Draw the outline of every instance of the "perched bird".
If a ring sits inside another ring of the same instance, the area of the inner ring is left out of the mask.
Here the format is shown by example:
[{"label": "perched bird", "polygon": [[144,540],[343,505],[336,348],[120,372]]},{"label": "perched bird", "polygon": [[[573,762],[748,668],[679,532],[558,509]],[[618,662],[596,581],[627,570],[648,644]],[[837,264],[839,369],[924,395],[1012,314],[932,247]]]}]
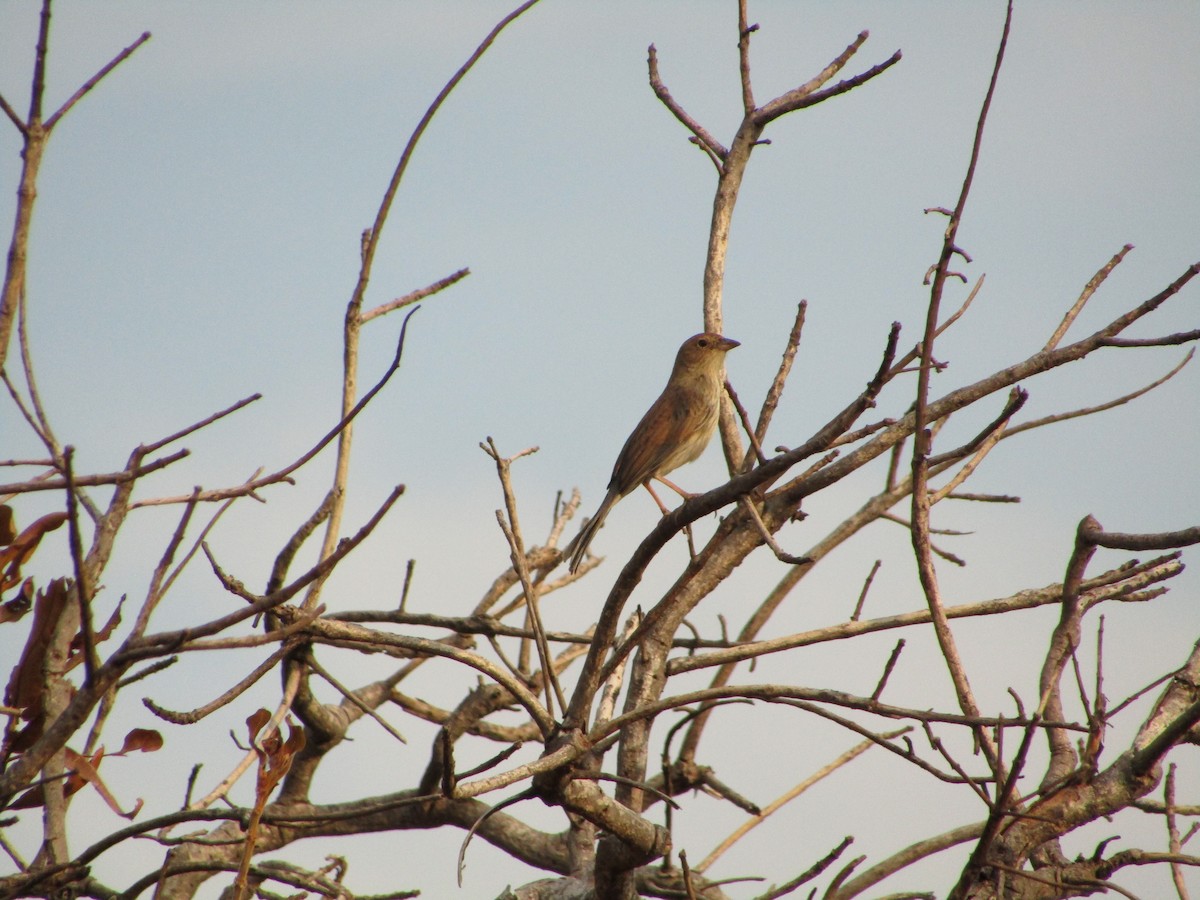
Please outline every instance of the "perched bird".
[{"label": "perched bird", "polygon": [[679,348],[667,386],[634,429],[618,455],[604,499],[596,513],[583,527],[570,548],[570,571],[575,573],[597,531],[615,503],[641,485],[646,486],[665,515],[667,510],[650,486],[651,479],[658,479],[685,497],[690,496],[663,477],[676,468],[697,459],[706,447],[716,427],[723,384],[724,355],[740,343],[717,334],[705,332],[689,338]]}]

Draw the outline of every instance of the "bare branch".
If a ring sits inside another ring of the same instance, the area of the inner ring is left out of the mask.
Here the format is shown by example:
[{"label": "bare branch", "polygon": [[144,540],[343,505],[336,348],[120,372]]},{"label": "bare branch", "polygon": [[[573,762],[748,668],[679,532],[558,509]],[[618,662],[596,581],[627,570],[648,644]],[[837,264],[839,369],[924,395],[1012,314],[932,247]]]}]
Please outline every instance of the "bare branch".
[{"label": "bare branch", "polygon": [[1089,299],[1108,276],[1133,248],[1132,244],[1126,244],[1091,278],[1072,307],[1067,313],[1043,349],[1050,350],[1056,348]]},{"label": "bare branch", "polygon": [[706,130],[681,107],[671,94],[663,82],[658,68],[657,51],[652,43],[648,49],[648,64],[650,85],[655,94],[668,109],[694,136],[701,147],[711,154],[720,169],[729,152]]},{"label": "bare branch", "polygon": [[828,89],[818,90],[843,68],[869,36],[868,31],[862,31],[853,42],[820,73],[808,82],[769,102],[754,112],[754,120],[761,126],[792,111],[812,106],[859,86],[874,78],[901,60],[903,54],[898,50],[887,60]]},{"label": "bare branch", "polygon": [[[189,456],[191,452],[185,449],[137,467],[116,472],[102,474],[77,476],[73,479],[76,488],[92,486],[112,485],[117,486],[127,484],[144,476],[160,470]],[[60,477],[0,485],[0,494],[15,494],[66,489],[66,480]],[[170,502],[188,502],[190,495],[183,495]]]},{"label": "bare branch", "polygon": [[[787,340],[777,372],[765,396],[754,433],[754,438],[757,446],[763,441],[778,404],[798,350],[806,315],[807,301],[802,299],[798,305],[795,319]],[[744,470],[752,464],[748,457],[743,466]]]},{"label": "bare branch", "polygon": [[[811,787],[859,757],[874,746],[875,742],[865,739],[807,777],[764,807],[759,815],[748,820],[732,832],[722,841],[695,867],[697,872],[706,872],[713,863],[739,840],[784,806],[804,793]],[[881,736],[885,739],[892,739],[904,733],[905,729],[892,732]]]},{"label": "bare branch", "polygon": [[[259,477],[236,487],[201,491],[198,498],[202,502],[223,500],[252,493],[261,487],[289,480],[291,475],[310,461],[343,432],[360,412],[387,383],[400,367],[408,323],[411,318],[421,307],[417,306],[412,309],[404,319],[393,360],[381,378],[335,426],[308,451],[292,463],[271,474]],[[191,501],[191,494],[140,501],[139,506],[158,505]]]},{"label": "bare branch", "polygon": [[147,455],[160,449],[164,446],[179,440],[233,413],[258,400],[263,396],[259,393],[255,393],[237,402],[236,403],[174,433],[151,443],[142,445],[142,452]]},{"label": "bare branch", "polygon": [[1104,531],[1096,520],[1089,516],[1080,524],[1084,539],[1087,543],[1100,547],[1137,552],[1151,550],[1162,550],[1179,548],[1200,543],[1200,525],[1178,531],[1155,534],[1126,534]]},{"label": "bare branch", "polygon": [[50,131],[65,114],[85,95],[93,88],[111,71],[151,38],[150,32],[144,32],[131,44],[125,48],[90,78],[54,113],[46,121],[45,126],[46,132]]},{"label": "bare branch", "polygon": [[[766,463],[766,457],[755,430],[751,425],[747,411],[740,401],[730,381],[726,379],[724,383],[724,390],[735,410],[743,428],[750,442],[754,460],[761,464]],[[747,463],[751,462],[749,457]]]},{"label": "bare branch", "polygon": [[437,293],[465,278],[471,271],[467,268],[463,268],[425,287],[413,291],[401,297],[360,314],[359,323],[365,324],[373,319],[404,307],[411,305]]},{"label": "bare branch", "polygon": [[1125,404],[1155,389],[1178,374],[1194,357],[1195,348],[1191,348],[1179,363],[1163,376],[1138,390],[1098,405],[1050,415],[1016,425],[1006,429],[1006,437],[1011,437],[1022,432],[1047,425],[1108,410]]},{"label": "bare branch", "polygon": [[86,682],[89,686],[95,684],[99,662],[95,647],[95,634],[91,608],[92,594],[88,572],[84,562],[79,524],[76,486],[74,482],[73,467],[74,448],[69,446],[64,448],[63,459],[64,480],[66,484],[70,550],[75,573],[75,582],[72,590],[79,606],[81,649],[86,675]]},{"label": "bare branch", "polygon": [[[668,674],[674,675],[697,669],[747,660],[768,653],[900,627],[928,624],[932,614],[926,609],[918,611],[863,621],[852,621],[796,634],[762,641],[747,641],[706,653],[673,658],[668,665]],[[1084,606],[1090,608],[1100,602],[1121,598],[1152,583],[1177,576],[1183,569],[1176,556],[1151,561],[1135,568],[1122,568],[1085,582],[1081,599]],[[1060,603],[1062,598],[1062,583],[1057,583],[1039,589],[1027,590],[1002,599],[945,607],[946,618],[955,618],[1004,613],[1016,609],[1025,609]]]},{"label": "bare branch", "polygon": [[256,683],[266,674],[274,669],[282,659],[298,645],[299,641],[293,640],[278,649],[235,685],[210,702],[188,712],[182,713],[164,708],[147,697],[142,700],[143,705],[158,717],[173,724],[181,725],[194,724],[213,712],[227,705]]},{"label": "bare branch", "polygon": [[343,684],[318,663],[312,653],[307,653],[304,658],[304,663],[332,686],[363,713],[372,719],[389,734],[402,744],[408,743],[401,733],[381,716],[377,711],[361,699],[358,695]]},{"label": "bare branch", "polygon": [[854,610],[850,618],[851,621],[859,621],[862,611],[868,591],[875,576],[881,567],[881,560],[877,559],[873,564],[871,569],[866,577]]},{"label": "bare branch", "polygon": [[840,857],[853,841],[853,837],[847,836],[823,858],[815,863],[807,870],[798,876],[783,884],[755,898],[755,900],[770,900],[787,895],[806,883],[819,876]]},{"label": "bare branch", "polygon": [[[934,340],[937,334],[941,300],[951,259],[957,250],[955,239],[972,183],[981,148],[982,136],[1003,60],[1012,18],[1012,6],[1010,1],[990,83],[978,119],[970,160],[954,213],[947,227],[927,310],[914,412],[914,443],[912,455],[912,540],[921,583],[930,611],[935,634],[963,712],[970,717],[978,716],[979,710],[967,673],[945,615],[930,542],[930,509],[932,502],[928,487],[932,437],[927,425],[937,418],[929,413],[929,385],[932,369]],[[976,740],[985,753],[995,777],[1002,777],[1002,763],[992,741],[982,729],[976,729]]]},{"label": "bare branch", "polygon": [[738,0],[738,33],[739,67],[744,113],[749,116],[754,110],[756,105],[753,96],[749,57],[750,41],[751,34],[758,29],[757,25],[749,26],[747,14],[747,0]]},{"label": "bare branch", "polygon": [[0,96],[0,107],[23,136],[27,137],[29,132],[28,127],[9,103],[1,94]]}]

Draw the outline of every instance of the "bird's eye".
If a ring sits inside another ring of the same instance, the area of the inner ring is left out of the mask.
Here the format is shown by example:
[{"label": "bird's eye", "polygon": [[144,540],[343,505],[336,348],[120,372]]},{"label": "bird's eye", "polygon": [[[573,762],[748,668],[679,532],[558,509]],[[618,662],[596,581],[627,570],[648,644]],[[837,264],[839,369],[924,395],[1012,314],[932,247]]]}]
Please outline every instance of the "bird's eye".
[{"label": "bird's eye", "polygon": [[708,346],[710,342],[705,338],[701,338],[697,343],[698,347],[704,348]]}]

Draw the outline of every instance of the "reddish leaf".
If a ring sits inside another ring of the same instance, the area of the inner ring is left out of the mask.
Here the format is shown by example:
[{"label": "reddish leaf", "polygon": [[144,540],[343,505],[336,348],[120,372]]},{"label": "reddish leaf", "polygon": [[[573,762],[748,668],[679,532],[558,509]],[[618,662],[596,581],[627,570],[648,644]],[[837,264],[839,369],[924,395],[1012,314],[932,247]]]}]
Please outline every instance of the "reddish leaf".
[{"label": "reddish leaf", "polygon": [[270,720],[271,716],[266,710],[260,708],[245,720],[248,728],[250,742],[253,747],[259,732]]},{"label": "reddish leaf", "polygon": [[278,728],[273,728],[253,745],[259,760],[259,766],[256,790],[258,805],[260,811],[270,793],[289,770],[294,756],[306,744],[306,736],[303,728],[295,726],[289,722],[289,734],[286,742],[282,739]]},{"label": "reddish leaf", "polygon": [[[103,758],[104,752],[102,748],[89,760],[69,748],[64,748],[69,772],[63,783],[63,797],[70,797],[81,789],[89,780],[88,775],[80,772],[80,761],[87,771],[95,775],[95,769]],[[44,785],[39,785],[21,794],[15,802],[7,808],[11,809],[26,809],[41,806],[45,804]]]},{"label": "reddish leaf", "polygon": [[[81,781],[89,783],[93,786],[114,813],[128,819],[132,820],[140,810],[143,804],[141,799],[137,800],[132,810],[128,812],[123,811],[116,799],[109,790],[99,775],[97,768],[103,756],[103,750],[98,751],[91,761],[66,747],[67,762]],[[68,779],[68,788],[72,780]]]},{"label": "reddish leaf", "polygon": [[112,614],[109,619],[103,627],[95,633],[95,638],[97,643],[107,640],[111,635],[115,629],[121,622],[121,611],[127,596],[123,595],[117,604]]},{"label": "reddish leaf", "polygon": [[24,792],[5,809],[9,810],[28,809],[44,805],[44,796],[42,786],[39,785]]},{"label": "reddish leaf", "polygon": [[10,545],[16,536],[15,522],[13,512],[9,505],[5,504],[0,505],[0,546]]},{"label": "reddish leaf", "polygon": [[289,770],[294,756],[306,745],[306,732],[302,726],[297,726],[290,722],[288,722],[289,734],[287,740],[276,754],[273,762],[279,770],[276,782]]},{"label": "reddish leaf", "polygon": [[163,738],[157,730],[143,729],[132,729],[126,736],[121,750],[114,755],[124,755],[132,751],[151,752],[158,751],[163,745]]},{"label": "reddish leaf", "polygon": [[64,796],[71,796],[94,778],[99,781],[99,776],[96,770],[102,761],[105,752],[103,747],[99,748],[93,755],[90,760],[66,746],[64,750],[67,767],[71,770],[65,782]]},{"label": "reddish leaf", "polygon": [[257,843],[259,822],[269,794],[290,768],[294,755],[304,747],[306,738],[304,730],[289,723],[289,735],[285,743],[281,740],[278,728],[274,727],[260,740],[255,740],[262,728],[271,720],[266,710],[260,709],[247,719],[252,745],[258,758],[258,767],[255,803],[247,825],[242,858],[235,884],[238,898],[246,896],[246,885],[250,861]]},{"label": "reddish leaf", "polygon": [[67,519],[66,513],[58,512],[41,517],[24,530],[19,536],[0,552],[0,568],[8,568],[0,580],[0,590],[7,590],[21,581],[20,567],[35,551],[43,535],[61,526]]}]

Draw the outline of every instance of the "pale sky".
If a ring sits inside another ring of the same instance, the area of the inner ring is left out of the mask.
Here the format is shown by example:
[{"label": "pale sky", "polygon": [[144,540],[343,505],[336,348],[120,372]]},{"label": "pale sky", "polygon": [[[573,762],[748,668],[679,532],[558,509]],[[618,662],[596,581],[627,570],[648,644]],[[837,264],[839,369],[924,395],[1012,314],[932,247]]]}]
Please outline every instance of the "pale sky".
[{"label": "pale sky", "polygon": [[[356,277],[359,245],[409,133],[439,89],[510,5],[506,3],[60,3],[55,6],[47,105],[51,109],[143,30],[154,36],[61,122],[50,143],[39,186],[28,281],[31,339],[44,400],[60,439],[77,447],[80,470],[119,469],[132,449],[258,391],[265,399],[186,444],[194,455],[141,487],[141,497],[229,484],[297,457],[336,420],[342,317]],[[493,464],[477,447],[490,434],[504,454],[541,447],[513,469],[528,542],[544,539],[556,491],[579,487],[591,514],[626,435],[664,384],[677,344],[701,327],[700,286],[715,174],[646,84],[646,46],[657,45],[663,79],[687,110],[727,144],[740,117],[734,2],[542,2],[505,32],[440,111],[415,155],[382,241],[366,305],[379,304],[467,266],[471,277],[428,302],[412,322],[403,369],[359,421],[346,524],[353,531],[397,482],[409,488],[377,535],[340,570],[323,597],[333,610],[392,607],[409,557],[418,560],[410,609],[465,614],[508,560],[493,512],[502,502]],[[735,213],[725,292],[726,333],[743,344],[728,357],[728,375],[750,409],[760,406],[800,298],[810,303],[800,355],[767,444],[799,445],[873,375],[891,321],[903,322],[902,348],[916,341],[944,220],[921,210],[955,203],[1003,20],[1002,3],[753,2],[755,93],[760,104],[812,77],[865,28],[872,35],[844,72],[853,75],[903,50],[903,61],[865,87],[774,124],[754,157]],[[937,396],[1038,350],[1089,278],[1126,242],[1136,245],[1069,334],[1078,338],[1162,289],[1200,257],[1200,77],[1200,7],[1193,3],[1020,3],[959,242],[988,280],[969,314],[938,345]],[[934,525],[973,532],[943,542],[970,565],[941,571],[952,602],[996,597],[1061,579],[1078,521],[1089,512],[1114,531],[1165,531],[1197,524],[1200,362],[1146,398],[1100,416],[1013,439],[989,457],[970,489],[1022,496],[1019,507],[937,509]],[[824,783],[729,854],[712,876],[759,874],[784,882],[851,833],[871,865],[916,839],[980,818],[980,810],[906,766],[873,760]],[[476,840],[462,890],[453,887],[458,830],[293,848],[273,856],[317,863],[327,853],[348,854],[354,891],[423,888],[425,897],[484,897],[540,876]],[[734,709],[703,762],[763,804],[858,740],[775,709]],[[885,562],[871,598],[877,614],[922,606],[903,532],[878,525],[823,563],[770,634],[844,620],[874,558]],[[1164,599],[1109,614],[1105,683],[1120,698],[1182,661],[1200,633],[1200,583],[1192,566]],[[162,725],[168,746],[196,745],[196,754],[111,762],[113,789],[147,797],[146,816],[178,806],[190,764],[204,760],[203,788],[219,780],[238,755],[226,736],[256,705],[273,705],[277,684],[190,731]],[[211,542],[228,571],[260,587],[275,553],[329,484],[329,453],[286,486],[234,508]],[[1103,402],[1158,378],[1184,357],[1185,349],[1112,350],[1029,383],[1025,419]],[[1052,617],[1033,614],[1007,628],[963,625],[963,651],[989,708],[1008,711],[1007,685],[1030,697]],[[429,729],[396,715],[406,747],[360,724],[343,770],[317,780],[318,801],[408,788],[428,757]],[[619,563],[655,524],[652,502],[634,495],[616,509],[592,549],[609,561],[548,612],[552,628],[583,628],[592,621]],[[765,663],[743,677],[870,692],[895,635],[859,660],[827,647]],[[0,94],[26,111],[38,5],[12,0],[0,7]],[[108,594],[139,598],[175,510],[132,521],[105,580]],[[783,547],[801,554],[883,481],[878,467],[811,501],[808,520],[780,531]],[[716,637],[720,612],[735,626],[784,568],[764,555],[698,610],[697,628]],[[895,702],[944,703],[945,673],[926,638],[914,634],[891,686]],[[194,659],[144,689],[162,705],[188,709],[226,688],[225,675]],[[743,819],[726,805],[689,800],[675,837],[695,861]],[[232,608],[209,573],[197,567],[155,624],[164,629]],[[1145,338],[1200,327],[1200,288],[1193,285],[1130,333]],[[400,320],[387,316],[367,327],[360,383],[370,385],[390,359]],[[18,133],[0,121],[0,221],[11,222],[20,163]],[[944,891],[962,859],[946,857],[880,887]],[[11,404],[0,404],[1,458],[28,457],[38,448]],[[115,852],[96,862],[97,877],[118,888],[145,872],[145,858]],[[685,557],[677,541],[662,556],[633,600],[649,607]],[[352,684],[384,671],[377,660],[326,652],[328,666]],[[698,492],[722,480],[716,449],[673,479]],[[1170,888],[1166,869],[1125,874],[1119,882],[1152,897]],[[996,397],[943,436],[949,448],[1001,409]],[[908,407],[916,381],[897,381],[880,400],[879,416]],[[65,532],[32,570],[43,583],[65,565]],[[21,524],[61,501],[45,495],[18,502]],[[130,695],[117,721],[156,727]],[[530,822],[560,830],[555,812],[520,807]],[[16,659],[21,636],[0,631],[0,660]],[[1200,777],[1181,773],[1181,800],[1196,803]],[[778,772],[778,743],[791,741],[796,770]],[[255,654],[229,657],[229,673],[259,661]],[[412,694],[438,684],[431,666]],[[1124,558],[1100,554],[1092,572]]]}]

